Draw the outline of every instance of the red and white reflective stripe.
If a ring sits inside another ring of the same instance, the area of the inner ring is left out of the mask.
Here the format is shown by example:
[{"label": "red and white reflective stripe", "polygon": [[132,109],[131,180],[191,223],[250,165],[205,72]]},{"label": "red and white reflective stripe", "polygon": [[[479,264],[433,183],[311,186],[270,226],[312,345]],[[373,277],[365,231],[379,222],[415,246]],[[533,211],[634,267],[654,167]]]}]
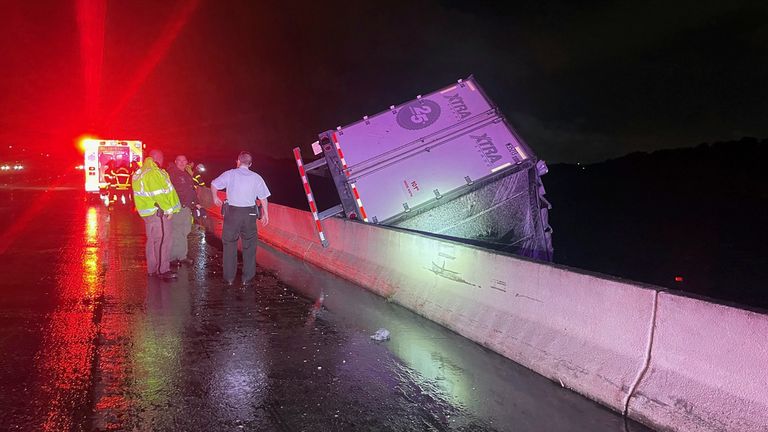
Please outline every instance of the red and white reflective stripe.
[{"label": "red and white reflective stripe", "polygon": [[339,156],[342,163],[342,166],[348,178],[350,175],[346,162],[337,137],[335,131],[332,135],[333,141],[337,150],[337,152]]},{"label": "red and white reflective stripe", "polygon": [[364,221],[368,222],[367,214],[361,201],[359,192],[358,192],[354,183],[350,183],[351,188],[358,208],[359,209]]},{"label": "red and white reflective stripe", "polygon": [[299,148],[294,148],[294,153],[295,159],[302,181],[308,202],[321,242],[325,243],[326,239],[320,221],[317,208],[310,185],[309,184],[308,180]]},{"label": "red and white reflective stripe", "polygon": [[[336,132],[332,133],[332,138],[336,148],[339,156],[342,163],[342,166],[347,177],[350,177],[350,173],[340,146],[338,138]],[[356,188],[355,183],[350,183],[350,185],[356,201],[356,204],[361,214],[364,221],[368,222],[367,215],[361,201],[359,193]]]}]

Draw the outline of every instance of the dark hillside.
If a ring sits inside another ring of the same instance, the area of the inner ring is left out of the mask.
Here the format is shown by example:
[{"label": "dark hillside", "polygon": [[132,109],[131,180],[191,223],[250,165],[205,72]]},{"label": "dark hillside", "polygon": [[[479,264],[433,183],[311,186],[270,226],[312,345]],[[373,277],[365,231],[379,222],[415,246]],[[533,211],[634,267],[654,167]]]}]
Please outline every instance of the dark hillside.
[{"label": "dark hillside", "polygon": [[[764,171],[768,141],[745,138],[739,141],[718,143],[691,148],[638,153],[592,165],[554,165],[543,179],[553,206],[550,219],[554,231],[555,259],[559,263],[750,305],[768,308],[768,247],[768,183]],[[683,277],[682,282],[676,282],[675,277]]]}]

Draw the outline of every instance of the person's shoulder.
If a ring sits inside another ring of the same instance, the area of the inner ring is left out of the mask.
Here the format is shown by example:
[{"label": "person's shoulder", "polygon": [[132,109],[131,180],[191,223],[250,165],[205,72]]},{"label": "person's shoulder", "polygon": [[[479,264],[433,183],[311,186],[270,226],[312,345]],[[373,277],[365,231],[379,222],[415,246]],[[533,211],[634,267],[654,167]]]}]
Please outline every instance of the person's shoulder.
[{"label": "person's shoulder", "polygon": [[162,177],[164,175],[163,174],[162,170],[156,167],[145,167],[147,168],[142,168],[142,169],[139,175],[142,179],[157,178],[158,176]]},{"label": "person's shoulder", "polygon": [[252,178],[258,175],[254,170],[248,169],[237,168],[232,171],[234,171],[241,174],[242,175],[249,178]]},{"label": "person's shoulder", "polygon": [[251,171],[254,178],[260,181],[264,182],[263,176],[256,172],[252,171]]}]

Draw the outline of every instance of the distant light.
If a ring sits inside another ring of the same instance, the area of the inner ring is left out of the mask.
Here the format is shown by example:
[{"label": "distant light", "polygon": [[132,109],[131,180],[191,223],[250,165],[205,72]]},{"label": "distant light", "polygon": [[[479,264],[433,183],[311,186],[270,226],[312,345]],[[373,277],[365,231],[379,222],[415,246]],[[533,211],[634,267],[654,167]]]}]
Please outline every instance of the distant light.
[{"label": "distant light", "polygon": [[202,164],[197,164],[196,167],[197,170],[201,172],[205,172],[205,166]]},{"label": "distant light", "polygon": [[679,283],[684,281],[684,278],[681,276],[675,276],[674,280]]},{"label": "distant light", "polygon": [[77,140],[77,146],[82,153],[86,152],[91,149],[98,147],[98,142],[100,140],[96,137],[89,135],[81,135]]},{"label": "distant light", "polygon": [[78,170],[82,170],[84,169],[84,165],[79,165],[74,168]]}]

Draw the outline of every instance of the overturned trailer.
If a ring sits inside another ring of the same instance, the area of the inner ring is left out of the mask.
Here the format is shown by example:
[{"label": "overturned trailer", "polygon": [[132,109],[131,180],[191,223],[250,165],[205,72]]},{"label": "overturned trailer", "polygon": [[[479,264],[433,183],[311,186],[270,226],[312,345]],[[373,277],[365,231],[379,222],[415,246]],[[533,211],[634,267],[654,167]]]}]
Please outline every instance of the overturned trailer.
[{"label": "overturned trailer", "polygon": [[[547,261],[552,259],[551,228],[548,223],[548,211],[551,207],[545,198],[541,177],[547,170],[545,163],[539,160],[481,88],[473,76],[454,84],[351,124],[321,133],[317,142],[312,145],[314,154],[320,158],[305,165],[299,148],[294,149],[294,155],[321,241],[327,245],[321,222],[325,218],[337,216],[429,233]],[[317,208],[307,174],[330,176],[340,202],[322,212]]]}]

